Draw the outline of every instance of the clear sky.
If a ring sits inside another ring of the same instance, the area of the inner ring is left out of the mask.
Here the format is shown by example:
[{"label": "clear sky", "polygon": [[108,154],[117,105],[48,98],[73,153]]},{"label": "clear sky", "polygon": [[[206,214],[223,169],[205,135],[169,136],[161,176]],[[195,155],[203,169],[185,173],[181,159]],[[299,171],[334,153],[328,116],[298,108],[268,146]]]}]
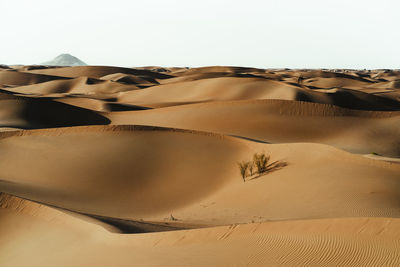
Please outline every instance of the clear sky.
[{"label": "clear sky", "polygon": [[37,64],[51,59],[62,53],[69,53],[92,65],[147,66],[151,65],[168,66],[198,66],[221,65],[250,66],[265,68],[283,67],[296,68],[400,68],[400,0],[337,0],[333,1],[323,0],[178,0],[115,0],[109,1],[95,0],[0,0],[1,21],[0,42],[0,64]]}]

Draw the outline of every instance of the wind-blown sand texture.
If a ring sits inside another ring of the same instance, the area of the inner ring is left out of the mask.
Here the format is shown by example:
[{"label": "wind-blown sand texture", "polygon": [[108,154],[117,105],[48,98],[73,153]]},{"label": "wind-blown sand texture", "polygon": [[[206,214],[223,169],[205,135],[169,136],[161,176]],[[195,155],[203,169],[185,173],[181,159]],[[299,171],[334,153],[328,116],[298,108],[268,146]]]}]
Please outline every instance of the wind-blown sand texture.
[{"label": "wind-blown sand texture", "polygon": [[[235,67],[167,68],[158,67],[128,68],[93,66],[66,67],[24,66],[1,66],[0,74],[0,266],[316,266],[400,266],[400,72],[392,70],[359,71],[353,70],[270,70]],[[266,173],[242,179],[237,163],[250,158],[261,151],[271,157]]]}]

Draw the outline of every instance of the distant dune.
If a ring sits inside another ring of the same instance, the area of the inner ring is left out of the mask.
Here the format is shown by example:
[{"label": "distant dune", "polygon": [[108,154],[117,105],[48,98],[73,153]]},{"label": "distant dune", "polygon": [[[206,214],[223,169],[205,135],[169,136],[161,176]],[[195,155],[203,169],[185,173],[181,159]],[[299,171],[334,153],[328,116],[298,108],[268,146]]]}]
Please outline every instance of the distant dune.
[{"label": "distant dune", "polygon": [[[128,68],[100,66],[75,66],[58,63],[53,66],[0,66],[0,266],[400,266],[400,72],[392,70],[312,70],[264,69],[233,67],[171,68],[158,67]],[[237,163],[252,160],[255,153],[264,153],[268,159],[264,172],[256,173],[256,167],[241,176]]]}]

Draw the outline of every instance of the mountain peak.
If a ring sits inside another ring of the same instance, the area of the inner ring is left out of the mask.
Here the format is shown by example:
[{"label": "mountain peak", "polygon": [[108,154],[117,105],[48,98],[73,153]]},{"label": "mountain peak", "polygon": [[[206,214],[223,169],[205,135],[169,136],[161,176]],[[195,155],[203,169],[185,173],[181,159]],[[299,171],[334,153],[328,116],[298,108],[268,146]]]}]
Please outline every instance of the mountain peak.
[{"label": "mountain peak", "polygon": [[87,64],[76,57],[73,56],[67,53],[62,53],[64,54],[61,54],[55,58],[53,60],[42,63],[42,65],[57,66],[83,66],[87,65]]}]

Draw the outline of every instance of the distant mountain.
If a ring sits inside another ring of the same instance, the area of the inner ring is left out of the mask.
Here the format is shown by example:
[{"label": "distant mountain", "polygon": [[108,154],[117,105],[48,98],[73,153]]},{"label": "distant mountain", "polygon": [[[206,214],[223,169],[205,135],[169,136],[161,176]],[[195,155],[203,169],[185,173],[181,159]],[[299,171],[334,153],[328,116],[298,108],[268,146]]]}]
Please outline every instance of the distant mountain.
[{"label": "distant mountain", "polygon": [[87,64],[76,57],[73,56],[69,54],[61,54],[52,60],[47,62],[42,63],[41,65],[58,66],[86,66]]}]

